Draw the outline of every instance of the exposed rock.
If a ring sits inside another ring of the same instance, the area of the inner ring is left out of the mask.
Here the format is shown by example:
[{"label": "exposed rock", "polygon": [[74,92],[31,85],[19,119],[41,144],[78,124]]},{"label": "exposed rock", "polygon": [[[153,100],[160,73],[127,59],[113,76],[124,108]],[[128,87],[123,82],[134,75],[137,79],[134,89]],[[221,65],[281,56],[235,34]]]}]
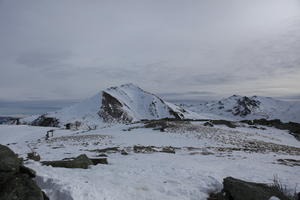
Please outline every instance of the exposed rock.
[{"label": "exposed rock", "polygon": [[230,128],[235,128],[238,126],[236,125],[235,124],[235,123],[231,121],[223,120],[211,120],[211,124],[212,123],[215,125],[224,125]]},{"label": "exposed rock", "polygon": [[209,122],[206,122],[202,125],[210,127],[214,127],[213,123]]},{"label": "exposed rock", "polygon": [[91,162],[92,160],[93,165],[102,164],[108,164],[107,159],[108,158],[90,158]]},{"label": "exposed rock", "polygon": [[175,148],[170,146],[168,147],[163,147],[161,151],[159,152],[167,153],[171,153],[175,154]]},{"label": "exposed rock", "polygon": [[256,119],[254,120],[243,120],[240,122],[246,123],[249,125],[260,125],[274,127],[278,129],[284,130],[288,130],[294,137],[300,141],[300,125],[299,123],[291,122],[285,123],[278,119],[271,120],[261,119]]},{"label": "exposed rock", "polygon": [[37,185],[32,179],[35,175],[35,171],[24,166],[23,165],[22,160],[18,158],[16,154],[6,146],[0,145],[0,199],[7,200],[47,200],[48,198]]},{"label": "exposed rock", "polygon": [[278,197],[281,200],[290,200],[284,193],[277,188],[266,184],[258,183],[248,182],[230,177],[228,177],[223,180],[223,188],[222,192],[214,195],[211,195],[210,199],[221,200],[267,200],[274,196],[274,197]]},{"label": "exposed rock", "polygon": [[55,167],[72,168],[81,168],[86,169],[91,165],[93,165],[93,162],[84,154],[82,154],[78,156],[79,157],[68,159],[70,160],[64,160],[50,161],[46,161],[40,162],[44,165]]},{"label": "exposed rock", "polygon": [[20,123],[20,118],[14,117],[0,117],[0,124],[4,124],[15,125],[19,125]]},{"label": "exposed rock", "polygon": [[30,152],[32,153],[27,153],[27,158],[35,161],[40,161],[41,159],[39,154],[35,152]]},{"label": "exposed rock", "polygon": [[249,114],[251,114],[251,110],[253,110],[255,108],[259,107],[260,103],[260,102],[254,99],[249,99],[251,98],[245,96],[237,100],[237,105],[233,108],[232,113],[234,115],[238,115],[242,117],[247,116]]},{"label": "exposed rock", "polygon": [[1,145],[0,146],[0,172],[11,172],[15,173],[19,172],[19,169],[22,163],[22,162],[12,150],[5,146]]},{"label": "exposed rock", "polygon": [[121,155],[128,155],[128,152],[124,150],[121,150]]},{"label": "exposed rock", "polygon": [[286,165],[292,167],[296,166],[300,166],[300,160],[290,159],[279,159],[277,160],[279,164]]},{"label": "exposed rock", "polygon": [[99,114],[100,118],[101,116],[105,122],[130,122],[134,119],[133,118],[129,116],[123,108],[123,104],[117,99],[111,95],[106,92],[103,92],[102,95],[102,104],[101,109],[98,114]]},{"label": "exposed rock", "polygon": [[51,117],[47,117],[46,115],[41,115],[41,116],[34,120],[31,124],[31,125],[36,126],[52,127],[59,127],[59,120],[55,118]]}]

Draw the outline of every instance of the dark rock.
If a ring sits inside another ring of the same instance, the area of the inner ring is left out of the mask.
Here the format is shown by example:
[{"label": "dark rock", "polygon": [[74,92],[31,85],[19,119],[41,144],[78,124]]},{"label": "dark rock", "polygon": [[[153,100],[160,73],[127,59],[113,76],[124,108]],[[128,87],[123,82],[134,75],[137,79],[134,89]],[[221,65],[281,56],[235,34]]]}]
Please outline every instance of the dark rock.
[{"label": "dark rock", "polygon": [[22,160],[18,158],[16,154],[6,146],[0,145],[0,199],[3,200],[47,200],[48,198],[37,185],[32,179],[35,175],[35,171],[27,167],[23,166]]},{"label": "dark rock", "polygon": [[251,110],[255,108],[259,107],[260,103],[259,101],[250,98],[245,96],[237,100],[237,104],[233,109],[232,113],[233,115],[237,115],[243,117],[248,116],[246,115],[251,114]]},{"label": "dark rock", "polygon": [[133,148],[134,152],[137,153],[149,153],[158,152],[155,148],[155,146],[141,146],[135,145]]},{"label": "dark rock", "polygon": [[108,158],[90,158],[91,162],[92,160],[93,165],[102,164],[108,164],[107,159]]},{"label": "dark rock", "polygon": [[108,157],[106,154],[102,153],[96,156],[100,157]]},{"label": "dark rock", "polygon": [[101,109],[98,114],[99,114],[100,118],[101,116],[105,122],[122,122],[126,123],[128,122],[132,122],[133,118],[129,116],[123,108],[123,104],[116,98],[112,96],[106,92],[103,92],[102,95],[102,104]]},{"label": "dark rock", "polygon": [[213,123],[209,122],[206,122],[202,125],[210,127],[214,127]]},{"label": "dark rock", "polygon": [[44,196],[42,191],[41,190],[31,178],[26,174],[17,174],[17,175],[5,182],[5,184],[1,185],[0,194],[0,199],[7,200],[44,200]]},{"label": "dark rock", "polygon": [[30,152],[32,153],[27,153],[27,158],[35,161],[40,161],[41,159],[39,154],[35,152]]},{"label": "dark rock", "polygon": [[20,123],[20,118],[12,117],[0,117],[0,124],[4,124],[15,125],[19,125]]},{"label": "dark rock", "polygon": [[120,147],[110,147],[101,149],[90,150],[91,152],[106,153],[115,153],[120,151],[119,148]]},{"label": "dark rock", "polygon": [[121,150],[121,155],[128,155],[128,152],[124,151],[126,150]]},{"label": "dark rock", "polygon": [[231,121],[223,120],[211,120],[211,124],[212,123],[215,125],[224,125],[230,128],[235,128],[238,126],[236,125],[235,124],[235,123]]},{"label": "dark rock", "polygon": [[81,168],[86,169],[91,165],[93,165],[93,162],[84,154],[83,154],[73,159],[67,160],[50,161],[46,161],[40,162],[44,165],[55,167],[72,168]]},{"label": "dark rock", "polygon": [[175,148],[170,146],[168,147],[163,147],[161,151],[159,152],[167,153],[171,153],[175,154]]},{"label": "dark rock", "polygon": [[296,139],[300,141],[300,125],[299,123],[291,122],[286,123],[282,122],[278,119],[271,120],[263,119],[257,119],[253,120],[244,120],[240,121],[243,123],[247,123],[249,125],[260,125],[265,126],[274,127],[278,129],[284,130],[288,130],[290,134],[292,134]]},{"label": "dark rock", "polygon": [[33,170],[29,168],[22,165],[20,167],[20,172],[24,174],[26,174],[30,177],[32,178],[36,177],[36,172]]},{"label": "dark rock", "polygon": [[21,164],[21,161],[14,152],[7,147],[2,145],[0,145],[0,171],[3,172],[18,172]]},{"label": "dark rock", "polygon": [[46,115],[43,115],[39,117],[32,122],[31,125],[36,126],[52,127],[59,127],[59,120],[55,118],[51,117],[47,117]]},{"label": "dark rock", "polygon": [[281,191],[277,188],[266,184],[258,183],[248,182],[230,177],[228,177],[223,180],[223,185],[224,187],[221,193],[214,195],[214,198],[218,200],[266,200],[271,199],[269,198],[273,196],[277,197],[282,200],[289,200],[289,198]]}]

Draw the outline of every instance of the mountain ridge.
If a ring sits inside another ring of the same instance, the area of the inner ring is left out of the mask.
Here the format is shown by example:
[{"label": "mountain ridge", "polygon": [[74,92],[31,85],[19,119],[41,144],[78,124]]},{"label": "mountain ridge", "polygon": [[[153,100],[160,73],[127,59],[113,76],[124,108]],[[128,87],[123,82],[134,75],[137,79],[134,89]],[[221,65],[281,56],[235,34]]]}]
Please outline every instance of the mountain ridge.
[{"label": "mountain ridge", "polygon": [[291,102],[279,100],[271,97],[257,96],[258,95],[250,96],[232,95],[232,96],[215,101],[208,101],[204,103],[196,104],[178,104],[182,107],[190,110],[197,113],[208,113],[214,115],[216,117],[233,120],[256,119],[264,118],[265,119],[279,119],[285,122],[291,121],[300,123],[300,102]]},{"label": "mountain ridge", "polygon": [[146,91],[131,83],[125,84],[115,87],[111,87],[99,92],[95,95],[87,99],[57,111],[46,113],[42,115],[30,117],[23,119],[23,122],[35,125],[52,126],[57,126],[61,127],[78,122],[89,127],[101,125],[105,123],[112,123],[116,122],[121,123],[127,123],[146,119],[150,120],[152,119],[173,118],[177,119],[192,118],[200,118],[198,114],[191,112],[173,104],[163,100],[159,97],[151,93]]}]

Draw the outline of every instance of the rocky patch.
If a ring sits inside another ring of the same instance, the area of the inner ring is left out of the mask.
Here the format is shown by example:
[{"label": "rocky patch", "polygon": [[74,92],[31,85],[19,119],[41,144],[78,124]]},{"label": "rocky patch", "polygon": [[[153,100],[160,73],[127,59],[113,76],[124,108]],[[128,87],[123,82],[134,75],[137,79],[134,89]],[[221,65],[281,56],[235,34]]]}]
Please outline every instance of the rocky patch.
[{"label": "rocky patch", "polygon": [[82,154],[75,158],[67,158],[62,160],[52,161],[43,161],[41,162],[43,165],[55,167],[70,168],[79,168],[86,169],[91,165],[104,164],[108,164],[107,160],[106,158],[96,159],[92,159],[88,158],[85,154]]},{"label": "rocky patch", "polygon": [[220,193],[211,195],[208,199],[209,200],[268,200],[272,197],[276,197],[281,200],[291,200],[291,198],[290,198],[283,193],[279,188],[272,185],[271,186],[266,184],[260,183],[248,182],[230,177],[228,177],[223,180],[223,189]]},{"label": "rocky patch", "polygon": [[24,166],[22,160],[18,158],[16,154],[6,146],[0,145],[0,199],[7,200],[46,200],[49,198],[45,194],[32,179],[36,176],[35,172],[31,169]]}]

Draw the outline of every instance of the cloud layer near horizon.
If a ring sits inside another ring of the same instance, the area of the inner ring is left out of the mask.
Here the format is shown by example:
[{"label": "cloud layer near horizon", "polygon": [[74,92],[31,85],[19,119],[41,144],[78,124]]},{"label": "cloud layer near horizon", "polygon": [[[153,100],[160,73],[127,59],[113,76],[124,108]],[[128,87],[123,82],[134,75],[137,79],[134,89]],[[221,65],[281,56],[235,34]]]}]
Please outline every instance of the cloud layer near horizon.
[{"label": "cloud layer near horizon", "polygon": [[276,96],[292,96],[299,95],[300,81],[300,4],[298,0],[230,0],[226,1],[216,0],[171,0],[161,1],[131,0],[127,1],[65,0],[40,1],[36,0],[0,0],[0,99],[11,100],[24,100],[78,99],[90,96],[104,88],[128,82],[132,82],[151,92],[172,94],[197,92],[207,96],[225,96],[233,94]]}]

